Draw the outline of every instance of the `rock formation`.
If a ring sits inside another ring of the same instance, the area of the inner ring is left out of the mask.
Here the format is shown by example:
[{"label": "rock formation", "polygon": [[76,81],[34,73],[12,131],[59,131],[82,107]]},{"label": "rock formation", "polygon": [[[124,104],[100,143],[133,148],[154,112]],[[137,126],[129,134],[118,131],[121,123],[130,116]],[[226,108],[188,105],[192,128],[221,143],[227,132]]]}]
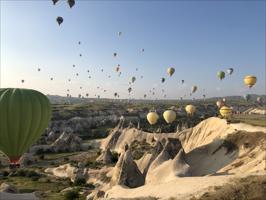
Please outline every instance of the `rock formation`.
[{"label": "rock formation", "polygon": [[54,152],[71,152],[80,151],[81,149],[82,139],[75,135],[70,133],[63,132],[60,136],[51,146]]},{"label": "rock formation", "polygon": [[138,187],[144,185],[145,180],[143,175],[138,168],[138,167],[134,160],[133,159],[132,154],[130,149],[125,150],[125,153],[121,154],[121,155],[114,169],[113,174],[110,185],[123,185],[132,188]]},{"label": "rock formation", "polygon": [[107,149],[103,151],[101,155],[95,160],[99,162],[100,162],[104,164],[109,164],[113,163],[113,156],[109,148],[107,148]]}]

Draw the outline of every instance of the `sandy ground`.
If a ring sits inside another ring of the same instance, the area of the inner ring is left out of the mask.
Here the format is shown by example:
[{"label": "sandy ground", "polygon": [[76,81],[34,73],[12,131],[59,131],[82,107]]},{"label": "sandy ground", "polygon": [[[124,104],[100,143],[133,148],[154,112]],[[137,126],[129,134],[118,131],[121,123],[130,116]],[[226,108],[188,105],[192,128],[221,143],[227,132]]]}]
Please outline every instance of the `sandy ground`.
[{"label": "sandy ground", "polygon": [[231,183],[235,179],[244,178],[250,175],[266,175],[266,173],[264,174],[260,173],[260,174],[233,175],[210,176],[200,177],[190,177],[178,178],[175,180],[167,182],[155,184],[148,184],[138,188],[132,189],[125,188],[120,186],[116,186],[107,192],[105,197],[109,199],[114,199],[123,197],[124,198],[132,198],[149,197],[153,197],[158,198],[162,200],[167,200],[165,199],[173,198],[176,200],[188,200],[193,197],[199,197],[203,195],[206,191],[210,192],[214,192],[215,187],[223,185],[227,183]]},{"label": "sandy ground", "polygon": [[220,186],[224,184],[230,180],[231,176],[213,176],[209,177],[190,177],[178,178],[175,180],[167,182],[155,184],[148,184],[138,188],[132,189],[127,189],[120,186],[116,186],[107,192],[106,197],[109,198],[117,198],[121,197],[126,198],[147,197],[150,196],[162,199],[167,199],[173,197],[178,199],[183,200],[196,195],[201,195],[206,189],[210,190],[209,186],[210,187],[216,186]]}]

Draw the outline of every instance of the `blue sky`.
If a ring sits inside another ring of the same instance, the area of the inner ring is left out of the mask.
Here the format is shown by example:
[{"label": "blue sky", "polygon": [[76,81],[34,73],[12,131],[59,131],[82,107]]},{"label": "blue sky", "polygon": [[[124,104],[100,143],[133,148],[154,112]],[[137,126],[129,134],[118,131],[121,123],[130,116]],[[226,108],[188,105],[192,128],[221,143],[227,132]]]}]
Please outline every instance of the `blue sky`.
[{"label": "blue sky", "polygon": [[[132,87],[133,91],[132,97],[139,98],[146,94],[151,97],[149,90],[156,87],[155,97],[163,98],[162,88],[168,98],[178,98],[189,94],[191,86],[195,85],[199,88],[194,97],[199,98],[205,93],[207,97],[233,95],[242,95],[246,93],[265,94],[265,1],[130,1],[76,1],[76,5],[71,10],[65,1],[61,1],[54,7],[51,1],[1,1],[1,64],[2,70],[1,77],[2,87],[23,87],[36,89],[46,93],[53,94],[66,95],[68,88],[73,96],[89,93],[92,98],[96,94],[102,97],[112,97],[115,91],[123,98],[128,97],[127,93],[128,83],[131,77],[135,76],[137,80]],[[257,84],[250,90],[245,87],[242,80],[244,76],[250,74],[257,76],[258,80]],[[224,70],[230,67],[234,68],[234,73],[220,82],[216,75],[217,71]],[[177,70],[171,78],[167,76],[166,69],[171,66]],[[118,78],[115,68],[117,64],[121,65],[122,76]],[[56,22],[56,16],[62,16],[64,20],[63,24],[59,27]],[[165,84],[159,83],[162,77],[166,78]],[[117,58],[112,57],[114,52],[118,53]],[[122,36],[118,37],[117,32],[122,31]],[[181,84],[181,79],[185,79],[185,84]],[[20,83],[22,79],[26,80],[24,84]],[[41,72],[37,72],[37,68],[41,68]],[[79,72],[78,78],[74,75]],[[80,40],[82,45],[77,45]],[[72,82],[67,82],[70,77]],[[97,89],[97,85],[103,90]],[[103,89],[108,90],[104,94]],[[71,66],[75,64],[75,69]],[[87,70],[91,70],[88,75]],[[141,52],[142,47],[145,51]],[[54,80],[50,81],[51,76]]]}]

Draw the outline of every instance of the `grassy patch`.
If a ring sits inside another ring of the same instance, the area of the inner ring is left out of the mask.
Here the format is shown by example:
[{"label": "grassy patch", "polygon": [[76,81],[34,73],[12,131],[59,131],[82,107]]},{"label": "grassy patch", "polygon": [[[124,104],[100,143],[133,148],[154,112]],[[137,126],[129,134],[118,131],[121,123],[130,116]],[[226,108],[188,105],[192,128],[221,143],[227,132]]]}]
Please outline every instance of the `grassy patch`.
[{"label": "grassy patch", "polygon": [[232,123],[236,123],[240,122],[256,126],[259,126],[266,127],[266,116],[264,115],[246,115],[240,114],[242,115],[234,115],[230,121]]}]

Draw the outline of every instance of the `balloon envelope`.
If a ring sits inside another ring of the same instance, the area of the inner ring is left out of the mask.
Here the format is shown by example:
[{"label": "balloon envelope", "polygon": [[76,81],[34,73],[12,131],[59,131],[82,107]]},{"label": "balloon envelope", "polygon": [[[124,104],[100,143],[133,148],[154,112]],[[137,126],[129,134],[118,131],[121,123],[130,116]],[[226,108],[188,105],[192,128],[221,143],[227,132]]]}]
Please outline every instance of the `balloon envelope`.
[{"label": "balloon envelope", "polygon": [[69,7],[72,8],[75,4],[75,0],[68,0]]},{"label": "balloon envelope", "polygon": [[220,100],[219,99],[216,103],[217,107],[220,108],[224,106],[224,102]]},{"label": "balloon envelope", "polygon": [[233,68],[229,68],[228,70],[227,68],[227,72],[230,76],[233,72],[235,70]]},{"label": "balloon envelope", "polygon": [[0,150],[4,152],[9,158],[13,162],[18,162],[20,156],[28,150],[30,146],[34,144],[44,131],[47,127],[50,120],[51,114],[51,108],[50,103],[47,97],[41,93],[37,91],[28,89],[23,89],[8,88],[4,89],[0,89]]},{"label": "balloon envelope", "polygon": [[220,108],[220,113],[222,116],[223,117],[227,118],[231,116],[232,114],[232,109],[230,107],[224,106]]},{"label": "balloon envelope", "polygon": [[175,69],[171,67],[167,69],[167,73],[171,76],[174,74],[175,70]]},{"label": "balloon envelope", "polygon": [[164,118],[167,123],[172,123],[176,118],[176,113],[172,110],[168,110],[164,112],[163,115]]},{"label": "balloon envelope", "polygon": [[197,90],[197,86],[192,86],[191,91],[193,93],[195,93]]},{"label": "balloon envelope", "polygon": [[63,20],[64,19],[60,16],[58,16],[56,20],[59,26],[62,24]]},{"label": "balloon envelope", "polygon": [[187,105],[185,108],[185,109],[187,113],[187,114],[192,115],[193,115],[196,110],[196,107],[193,105]]},{"label": "balloon envelope", "polygon": [[217,75],[220,80],[224,79],[225,77],[225,72],[221,71],[217,72]]},{"label": "balloon envelope", "polygon": [[149,112],[147,116],[147,118],[148,122],[152,125],[156,124],[159,118],[158,114],[155,112]]},{"label": "balloon envelope", "polygon": [[249,76],[245,76],[243,82],[244,80],[244,84],[250,88],[254,86],[256,84],[257,80],[257,78],[256,77],[252,75],[247,75]]}]

